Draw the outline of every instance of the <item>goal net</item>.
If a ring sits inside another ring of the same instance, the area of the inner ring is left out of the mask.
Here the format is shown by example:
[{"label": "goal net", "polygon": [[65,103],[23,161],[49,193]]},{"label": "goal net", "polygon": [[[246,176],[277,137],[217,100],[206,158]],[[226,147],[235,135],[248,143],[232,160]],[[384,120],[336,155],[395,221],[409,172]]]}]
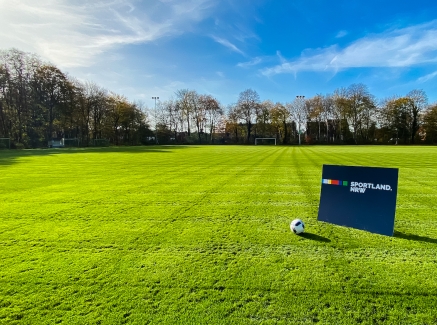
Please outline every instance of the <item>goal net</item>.
[{"label": "goal net", "polygon": [[91,144],[93,145],[91,146],[100,147],[105,147],[109,146],[109,140],[107,139],[92,139]]},{"label": "goal net", "polygon": [[255,145],[276,145],[276,138],[255,138]]},{"label": "goal net", "polygon": [[79,147],[79,139],[77,138],[63,138],[61,144],[65,147]]},{"label": "goal net", "polygon": [[0,150],[3,149],[10,149],[10,138],[0,138]]}]

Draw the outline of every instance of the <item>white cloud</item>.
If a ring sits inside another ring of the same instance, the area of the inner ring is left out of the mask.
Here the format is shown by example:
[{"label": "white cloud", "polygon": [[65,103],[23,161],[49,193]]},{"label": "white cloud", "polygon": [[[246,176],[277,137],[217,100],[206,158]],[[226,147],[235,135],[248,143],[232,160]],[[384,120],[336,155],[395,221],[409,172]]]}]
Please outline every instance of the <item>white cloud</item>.
[{"label": "white cloud", "polygon": [[150,42],[162,37],[181,33],[188,29],[190,24],[203,19],[206,15],[208,10],[214,3],[210,0],[184,0],[178,1],[154,0],[142,5],[140,1],[120,0],[94,2],[83,0],[8,0],[0,0],[0,19],[2,26],[0,30],[0,44],[5,48],[17,47],[22,50],[36,53],[56,64],[63,68],[67,67],[90,66],[109,50],[121,45]]},{"label": "white cloud", "polygon": [[342,30],[338,32],[336,36],[336,38],[341,38],[346,36],[347,34],[348,36],[348,32],[344,30]]},{"label": "white cloud", "polygon": [[276,51],[276,54],[279,59],[281,63],[285,63],[286,61],[284,57],[282,55],[280,51]]},{"label": "white cloud", "polygon": [[417,79],[418,82],[420,83],[424,83],[432,79],[437,76],[437,71],[436,71],[432,73],[431,73]]},{"label": "white cloud", "polygon": [[211,36],[214,40],[215,41],[220,44],[228,48],[233,51],[242,55],[245,56],[245,53],[242,51],[229,41],[225,39],[214,36]]},{"label": "white cloud", "polygon": [[252,66],[258,65],[258,64],[262,62],[262,59],[259,57],[255,57],[255,58],[249,61],[245,62],[241,62],[237,64],[238,67],[245,68]]},{"label": "white cloud", "polygon": [[379,34],[366,37],[359,39],[343,49],[335,45],[326,48],[313,50],[307,50],[302,53],[301,57],[295,60],[284,62],[275,66],[261,70],[262,74],[269,76],[284,73],[295,73],[299,71],[336,71],[349,68],[376,67],[408,67],[416,65],[433,63],[437,63],[437,20],[429,23],[423,24],[401,29],[389,31]]}]

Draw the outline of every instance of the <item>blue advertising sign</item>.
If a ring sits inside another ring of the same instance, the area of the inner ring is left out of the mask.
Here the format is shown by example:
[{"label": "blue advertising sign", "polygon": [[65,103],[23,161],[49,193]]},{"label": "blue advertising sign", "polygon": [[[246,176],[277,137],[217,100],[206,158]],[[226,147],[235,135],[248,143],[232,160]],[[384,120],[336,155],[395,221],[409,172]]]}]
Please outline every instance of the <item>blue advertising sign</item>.
[{"label": "blue advertising sign", "polygon": [[398,169],[394,168],[386,168],[368,167],[324,165],[322,173],[321,195],[318,216],[318,220],[349,227],[365,230],[370,232],[389,236],[393,236],[396,206],[398,179]]}]

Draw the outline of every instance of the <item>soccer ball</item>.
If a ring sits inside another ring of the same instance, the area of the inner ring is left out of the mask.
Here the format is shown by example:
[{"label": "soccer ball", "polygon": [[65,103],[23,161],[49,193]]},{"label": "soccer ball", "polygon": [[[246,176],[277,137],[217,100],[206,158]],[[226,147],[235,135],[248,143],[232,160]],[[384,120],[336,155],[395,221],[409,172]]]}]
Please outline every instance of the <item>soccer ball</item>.
[{"label": "soccer ball", "polygon": [[298,219],[296,219],[292,221],[290,225],[290,229],[296,234],[300,234],[304,232],[305,226],[302,220]]}]

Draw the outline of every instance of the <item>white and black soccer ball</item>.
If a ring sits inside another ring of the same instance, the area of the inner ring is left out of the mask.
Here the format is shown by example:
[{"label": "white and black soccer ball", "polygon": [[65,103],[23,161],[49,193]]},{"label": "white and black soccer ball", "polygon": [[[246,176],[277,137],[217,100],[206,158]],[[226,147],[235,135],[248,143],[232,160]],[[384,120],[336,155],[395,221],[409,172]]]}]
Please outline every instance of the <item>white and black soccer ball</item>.
[{"label": "white and black soccer ball", "polygon": [[292,231],[296,234],[300,234],[304,232],[305,228],[305,226],[302,220],[300,219],[296,219],[291,222],[290,227],[291,231]]}]

